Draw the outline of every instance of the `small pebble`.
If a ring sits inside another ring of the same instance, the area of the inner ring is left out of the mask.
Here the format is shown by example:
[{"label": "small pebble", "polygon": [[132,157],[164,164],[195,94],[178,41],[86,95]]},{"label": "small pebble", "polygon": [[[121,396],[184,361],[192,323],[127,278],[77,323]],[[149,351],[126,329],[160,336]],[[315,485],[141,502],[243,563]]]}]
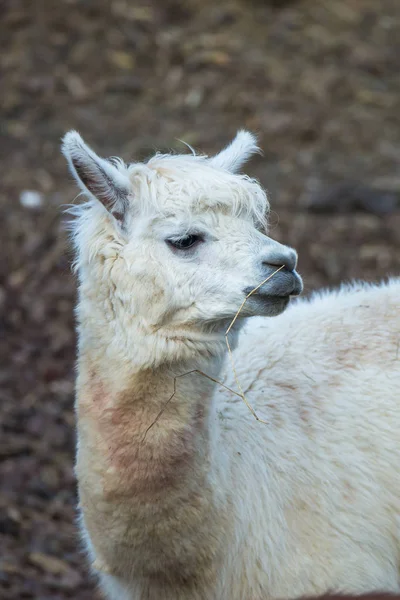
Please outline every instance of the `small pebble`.
[{"label": "small pebble", "polygon": [[43,195],[37,191],[31,190],[23,190],[20,195],[20,204],[26,208],[32,209],[40,207],[43,205]]}]

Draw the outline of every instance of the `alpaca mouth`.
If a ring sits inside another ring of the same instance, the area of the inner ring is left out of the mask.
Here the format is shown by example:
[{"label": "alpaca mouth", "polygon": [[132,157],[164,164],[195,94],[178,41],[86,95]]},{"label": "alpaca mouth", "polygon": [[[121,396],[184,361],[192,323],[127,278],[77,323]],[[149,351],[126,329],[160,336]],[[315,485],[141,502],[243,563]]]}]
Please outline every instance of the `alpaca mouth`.
[{"label": "alpaca mouth", "polygon": [[281,289],[273,290],[269,289],[264,291],[263,288],[261,288],[253,293],[254,288],[249,287],[244,289],[244,293],[248,296],[248,302],[253,298],[258,298],[263,299],[266,301],[272,301],[282,299],[288,299],[292,297],[297,297],[302,293],[303,287],[301,280],[298,281],[298,282],[286,289]]},{"label": "alpaca mouth", "polygon": [[303,289],[303,285],[301,277],[294,271],[289,273],[284,271],[274,279],[266,283],[257,289],[248,287],[243,290],[247,297],[249,296],[248,301],[252,298],[260,298],[272,302],[277,301],[280,299],[288,299],[300,295]]}]

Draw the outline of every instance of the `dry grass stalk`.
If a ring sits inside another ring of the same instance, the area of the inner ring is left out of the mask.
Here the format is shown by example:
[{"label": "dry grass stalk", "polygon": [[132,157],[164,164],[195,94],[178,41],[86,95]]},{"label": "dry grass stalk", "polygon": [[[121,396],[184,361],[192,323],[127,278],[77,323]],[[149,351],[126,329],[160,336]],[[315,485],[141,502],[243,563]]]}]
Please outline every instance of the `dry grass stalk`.
[{"label": "dry grass stalk", "polygon": [[219,385],[242,399],[256,420],[267,425],[267,421],[259,417],[254,409],[247,399],[239,380],[237,374],[231,348],[229,343],[228,336],[233,326],[240,314],[249,297],[254,294],[257,290],[269,280],[285,266],[283,265],[275,271],[258,285],[250,292],[246,296],[235,315],[225,333],[225,339],[228,351],[230,361],[236,385],[237,385],[239,392],[237,392],[216,379],[197,369],[192,370],[176,376],[174,377],[173,392],[161,409],[154,420],[146,430],[142,441],[144,441],[149,430],[156,424],[168,405],[174,397],[176,393],[176,389],[177,379],[195,373],[202,375],[211,381]]},{"label": "dry grass stalk", "polygon": [[228,335],[231,329],[238,317],[245,304],[250,296],[256,292],[261,286],[274,276],[279,271],[285,267],[282,265],[268,277],[264,280],[247,295],[243,301],[236,314],[229,326],[225,334],[225,339],[227,347],[232,369],[234,376],[236,384],[240,393],[238,394],[229,388],[231,392],[235,393],[240,396],[246,405],[257,421],[267,424],[267,421],[260,418],[252,406],[248,401],[245,395],[237,375],[232,353],[228,338]]}]

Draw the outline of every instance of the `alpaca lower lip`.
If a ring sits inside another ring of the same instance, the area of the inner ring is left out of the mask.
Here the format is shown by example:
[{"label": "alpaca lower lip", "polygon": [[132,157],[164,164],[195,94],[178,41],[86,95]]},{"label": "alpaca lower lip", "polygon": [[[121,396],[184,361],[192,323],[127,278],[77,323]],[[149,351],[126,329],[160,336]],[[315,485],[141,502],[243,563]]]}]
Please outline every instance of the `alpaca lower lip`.
[{"label": "alpaca lower lip", "polygon": [[253,299],[255,301],[259,303],[268,304],[272,304],[276,305],[281,304],[287,304],[290,300],[291,296],[290,294],[284,295],[275,295],[261,294],[255,293],[248,298],[247,302],[249,302]]},{"label": "alpaca lower lip", "polygon": [[246,303],[247,307],[244,311],[243,317],[247,312],[247,316],[273,316],[281,314],[287,307],[290,301],[290,295],[284,296],[275,296],[271,295],[254,293],[248,298]]},{"label": "alpaca lower lip", "polygon": [[292,292],[288,293],[276,294],[269,294],[258,291],[253,293],[251,288],[246,288],[244,291],[245,294],[249,296],[248,299],[249,301],[251,298],[258,299],[269,301],[278,301],[287,299],[296,294]]}]

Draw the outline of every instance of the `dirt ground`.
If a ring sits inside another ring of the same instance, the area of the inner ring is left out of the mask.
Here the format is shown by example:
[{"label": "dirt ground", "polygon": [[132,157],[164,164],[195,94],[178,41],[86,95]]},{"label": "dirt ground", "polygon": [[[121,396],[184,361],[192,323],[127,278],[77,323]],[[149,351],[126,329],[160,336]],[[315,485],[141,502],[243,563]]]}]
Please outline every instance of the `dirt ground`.
[{"label": "dirt ground", "polygon": [[254,160],[248,170],[267,186],[272,204],[272,235],[298,248],[300,272],[304,275],[306,291],[352,278],[377,279],[400,272],[400,7],[398,0],[219,0],[153,0],[146,3],[127,0],[0,0],[1,127],[0,160],[0,305],[1,315],[0,332],[0,599],[83,600],[98,598],[86,569],[75,525],[74,434],[73,396],[75,343],[73,316],[75,285],[70,269],[70,253],[63,224],[62,205],[73,200],[77,193],[58,149],[63,132],[76,127],[103,156],[120,155],[127,161],[148,156],[155,149],[183,149],[178,137],[208,153],[227,143],[240,126],[257,131],[265,155]]}]

